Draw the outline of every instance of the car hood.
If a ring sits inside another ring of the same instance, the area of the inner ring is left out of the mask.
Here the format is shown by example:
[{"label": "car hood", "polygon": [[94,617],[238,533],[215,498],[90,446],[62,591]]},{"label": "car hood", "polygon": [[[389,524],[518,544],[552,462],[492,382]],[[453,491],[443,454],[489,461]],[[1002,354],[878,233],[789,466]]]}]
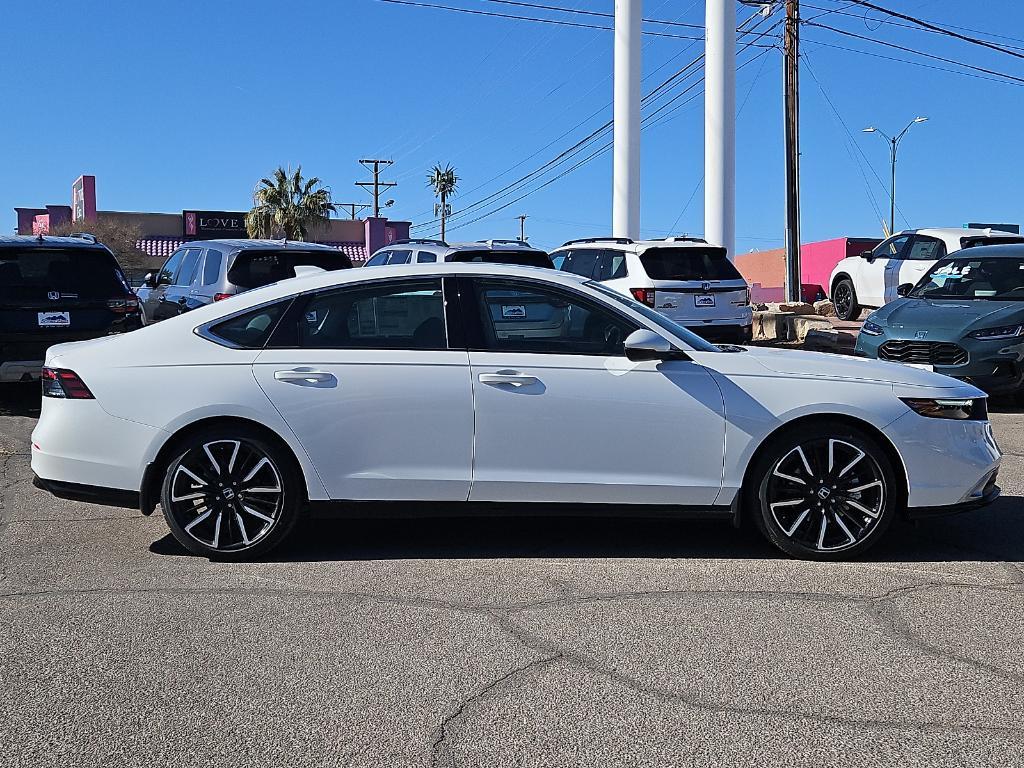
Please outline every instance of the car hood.
[{"label": "car hood", "polygon": [[748,347],[746,352],[715,355],[710,359],[702,358],[701,362],[724,373],[732,373],[732,368],[737,368],[736,372],[754,362],[774,373],[793,377],[868,381],[877,383],[918,387],[944,388],[963,387],[963,383],[943,375],[901,364],[872,359],[827,353],[759,347]]},{"label": "car hood", "polygon": [[872,313],[869,319],[877,324],[897,330],[934,330],[963,331],[1012,324],[1024,320],[1024,301],[965,300],[901,298]]}]

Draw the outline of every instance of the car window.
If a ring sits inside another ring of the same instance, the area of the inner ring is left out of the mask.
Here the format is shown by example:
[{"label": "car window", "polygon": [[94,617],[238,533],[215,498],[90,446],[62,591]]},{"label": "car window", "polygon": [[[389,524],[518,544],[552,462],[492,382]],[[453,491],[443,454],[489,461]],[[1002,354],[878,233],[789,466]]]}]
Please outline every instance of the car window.
[{"label": "car window", "polygon": [[457,250],[448,255],[448,261],[455,262],[467,262],[505,264],[548,268],[552,268],[552,262],[544,251],[525,249],[489,249]]},{"label": "car window", "polygon": [[481,320],[482,336],[475,345],[486,351],[594,355],[624,355],[623,341],[637,326],[626,318],[577,294],[538,284],[479,280],[476,284],[475,310]]},{"label": "car window", "polygon": [[194,279],[197,269],[200,256],[202,252],[202,248],[186,248],[181,264],[173,280],[173,285],[190,285]]},{"label": "car window", "polygon": [[385,264],[390,252],[388,251],[382,251],[377,253],[366,262],[364,266],[376,266]]},{"label": "car window", "polygon": [[[287,341],[281,335],[281,343],[305,348],[336,349],[378,349],[437,350],[446,349],[447,343],[441,278],[410,281],[390,282],[375,285],[320,292],[310,297],[301,312],[296,312],[294,329],[286,329],[292,337]],[[280,340],[276,336],[273,344],[278,345]]]},{"label": "car window", "polygon": [[900,235],[884,241],[872,251],[873,258],[896,259],[900,259],[903,250],[907,243],[910,239],[910,235]]},{"label": "car window", "polygon": [[406,264],[410,262],[412,254],[412,250],[395,250],[390,253],[387,263],[388,265],[397,264]]},{"label": "car window", "polygon": [[571,251],[563,264],[562,270],[575,274],[590,278],[596,278],[598,260],[600,252],[594,249],[580,249]]},{"label": "car window", "polygon": [[937,260],[946,257],[946,251],[944,243],[938,239],[919,235],[915,237],[914,241],[912,245],[905,255],[905,259],[910,260]]},{"label": "car window", "polygon": [[351,267],[351,263],[346,255],[336,250],[314,250],[304,251],[296,248],[281,251],[261,249],[240,252],[236,255],[228,273],[228,281],[234,285],[246,290],[264,286],[295,276],[294,267],[298,265],[310,265],[329,271]]},{"label": "car window", "polygon": [[234,317],[210,327],[208,333],[212,337],[225,341],[232,345],[245,348],[262,348],[266,343],[275,326],[290,303],[291,299],[262,307]]},{"label": "car window", "polygon": [[1009,244],[1024,243],[1024,237],[1018,236],[1009,235],[1005,236],[985,236],[963,237],[960,239],[961,245],[964,249],[981,245],[988,245]]},{"label": "car window", "polygon": [[559,252],[561,253],[553,254],[551,257],[553,267],[557,270],[561,270],[564,262],[569,252]]},{"label": "car window", "polygon": [[437,256],[435,253],[426,251],[419,251],[417,254],[417,263],[435,263],[437,260]]},{"label": "car window", "polygon": [[208,248],[206,252],[203,270],[202,286],[211,286],[219,283],[220,272],[223,260],[223,253],[217,249]]},{"label": "car window", "polygon": [[171,284],[185,254],[185,249],[181,249],[172,254],[161,269],[158,276],[158,283],[162,285]]},{"label": "car window", "polygon": [[711,246],[705,247],[688,246],[690,247],[656,247],[645,250],[639,257],[644,269],[652,280],[696,281],[715,280],[730,280],[743,279],[728,257],[724,248]]},{"label": "car window", "polygon": [[611,280],[626,277],[626,254],[621,251],[608,250],[599,252],[597,268],[596,280],[601,281]]},{"label": "car window", "polygon": [[122,297],[128,289],[123,275],[113,255],[103,248],[30,248],[5,248],[0,251],[0,301],[50,301],[49,294],[53,292],[63,294],[64,298],[97,299]]}]

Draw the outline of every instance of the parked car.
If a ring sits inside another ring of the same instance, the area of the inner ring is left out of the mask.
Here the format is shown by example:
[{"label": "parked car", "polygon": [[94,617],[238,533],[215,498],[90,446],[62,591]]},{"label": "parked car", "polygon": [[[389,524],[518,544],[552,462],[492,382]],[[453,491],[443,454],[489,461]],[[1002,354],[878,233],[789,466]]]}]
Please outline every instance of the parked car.
[{"label": "parked car", "polygon": [[936,263],[915,286],[904,284],[897,288],[901,298],[872,313],[866,320],[858,337],[856,351],[863,355],[925,367],[968,381],[993,394],[1022,394],[1024,388],[1024,244],[966,248]]},{"label": "parked car", "polygon": [[142,286],[137,291],[145,324],[154,323],[230,297],[236,294],[296,276],[295,266],[311,266],[326,270],[348,269],[352,267],[349,257],[336,248],[314,243],[270,240],[223,239],[188,242],[174,252],[159,271],[147,275]]},{"label": "parked car", "polygon": [[858,256],[842,259],[835,267],[830,278],[830,297],[835,306],[837,316],[843,320],[858,319],[862,308],[878,308],[897,298],[897,287],[902,284],[915,284],[936,262],[961,249],[986,244],[1024,243],[1024,237],[1011,233],[990,229],[939,228],[902,231],[885,240],[873,249]]},{"label": "parked car", "polygon": [[401,264],[431,264],[441,262],[481,262],[552,268],[551,260],[546,252],[520,240],[502,240],[496,239],[473,242],[449,244],[441,240],[421,239],[401,239],[377,250],[364,266],[368,267]]},{"label": "parked car", "polygon": [[724,247],[709,245],[703,238],[671,237],[661,240],[633,241],[627,238],[589,238],[569,241],[550,254],[559,270],[593,279],[656,310],[675,322],[708,339],[742,343],[751,340],[752,317],[749,286],[728,258]]},{"label": "parked car", "polygon": [[47,347],[65,342],[85,340],[131,330],[140,326],[138,303],[114,254],[91,235],[73,237],[23,236],[0,237],[0,383],[39,379]]},{"label": "parked car", "polygon": [[895,517],[964,510],[993,500],[999,462],[982,391],[955,379],[897,364],[809,352],[712,345],[649,307],[598,282],[565,272],[481,263],[437,264],[325,273],[287,280],[106,342],[52,347],[47,356],[40,418],[32,436],[32,468],[39,484],[59,496],[137,507],[149,515],[159,500],[173,536],[191,552],[220,559],[252,557],[282,542],[304,510],[366,514],[382,508],[361,502],[391,501],[389,512],[416,514],[437,503],[444,513],[517,508],[547,514],[583,508],[753,520],[772,543],[791,555],[831,560],[861,553],[877,541]]}]

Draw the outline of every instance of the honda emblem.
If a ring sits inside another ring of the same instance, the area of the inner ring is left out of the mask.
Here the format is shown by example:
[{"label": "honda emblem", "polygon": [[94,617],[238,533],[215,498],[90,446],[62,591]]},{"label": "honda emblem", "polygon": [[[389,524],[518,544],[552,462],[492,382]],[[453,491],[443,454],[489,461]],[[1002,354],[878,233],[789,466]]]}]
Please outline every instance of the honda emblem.
[{"label": "honda emblem", "polygon": [[711,282],[702,282],[701,286],[702,290],[706,292],[710,290],[711,286]]},{"label": "honda emblem", "polygon": [[60,299],[61,294],[56,291],[49,291],[47,294],[48,299],[52,301],[56,301]]}]

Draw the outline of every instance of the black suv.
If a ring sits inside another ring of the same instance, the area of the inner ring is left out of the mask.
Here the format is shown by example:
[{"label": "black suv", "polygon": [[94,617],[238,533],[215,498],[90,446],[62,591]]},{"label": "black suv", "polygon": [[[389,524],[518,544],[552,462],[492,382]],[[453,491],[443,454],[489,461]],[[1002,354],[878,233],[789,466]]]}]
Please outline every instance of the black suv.
[{"label": "black suv", "polygon": [[0,236],[0,383],[38,379],[47,347],[60,343],[89,339],[134,329],[141,325],[137,298],[132,292],[122,269],[111,251],[90,235],[67,237],[33,236]]},{"label": "black suv", "polygon": [[296,276],[296,266],[312,266],[327,270],[352,268],[351,259],[341,251],[331,246],[306,242],[239,239],[189,241],[172,254],[158,272],[148,274],[138,292],[144,323],[158,322],[242,292]]}]

